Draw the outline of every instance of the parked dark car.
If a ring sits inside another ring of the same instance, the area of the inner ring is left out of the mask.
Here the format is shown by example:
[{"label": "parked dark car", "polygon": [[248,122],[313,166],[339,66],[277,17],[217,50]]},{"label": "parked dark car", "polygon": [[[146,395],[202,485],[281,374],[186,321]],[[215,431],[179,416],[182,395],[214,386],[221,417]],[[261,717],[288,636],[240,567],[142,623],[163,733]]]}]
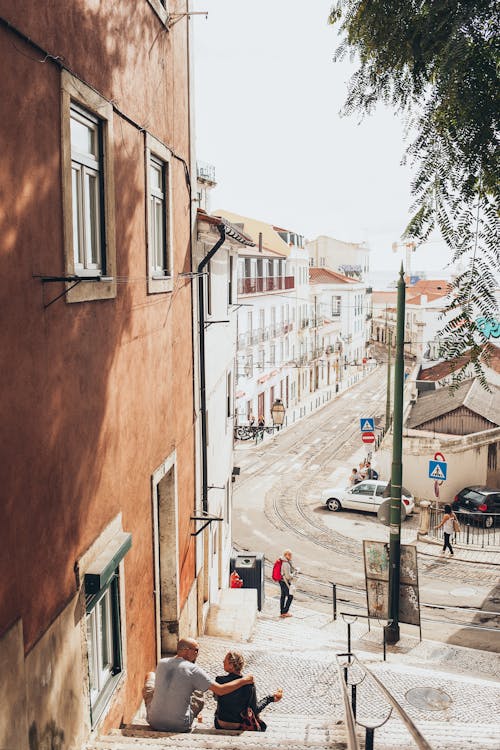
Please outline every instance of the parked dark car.
[{"label": "parked dark car", "polygon": [[456,495],[452,504],[452,509],[466,523],[468,518],[475,522],[480,522],[486,528],[490,528],[496,524],[500,524],[500,489],[483,486],[471,486],[463,489]]}]

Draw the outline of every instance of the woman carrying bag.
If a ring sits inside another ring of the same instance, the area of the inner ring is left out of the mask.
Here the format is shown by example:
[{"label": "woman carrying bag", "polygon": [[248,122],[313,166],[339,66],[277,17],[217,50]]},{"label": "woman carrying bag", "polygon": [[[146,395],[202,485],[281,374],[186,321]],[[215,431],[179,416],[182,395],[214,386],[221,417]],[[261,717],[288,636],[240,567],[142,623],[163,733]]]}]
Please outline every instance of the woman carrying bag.
[{"label": "woman carrying bag", "polygon": [[449,504],[445,504],[444,509],[444,515],[440,524],[435,527],[436,530],[443,527],[444,543],[441,555],[445,555],[447,549],[449,549],[450,555],[454,555],[453,549],[450,542],[450,538],[452,534],[460,529],[458,521]]},{"label": "woman carrying bag", "polygon": [[[265,696],[258,702],[255,688],[253,684],[241,688],[225,696],[217,696],[217,707],[214,719],[214,728],[221,729],[252,731],[266,731],[267,725],[259,716],[260,712],[271,702],[277,702],[282,699],[283,690],[278,690],[272,695]],[[244,657],[236,651],[229,651],[224,660],[224,668],[228,674],[215,677],[215,682],[223,684],[239,678],[244,665]]]}]

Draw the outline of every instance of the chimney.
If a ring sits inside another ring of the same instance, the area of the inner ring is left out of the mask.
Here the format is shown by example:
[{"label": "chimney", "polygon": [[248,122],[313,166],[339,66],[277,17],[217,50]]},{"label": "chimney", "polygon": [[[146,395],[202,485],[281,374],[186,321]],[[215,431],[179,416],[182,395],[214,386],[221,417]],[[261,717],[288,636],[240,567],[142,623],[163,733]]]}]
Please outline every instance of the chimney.
[{"label": "chimney", "polygon": [[262,253],[263,249],[263,237],[262,232],[259,232],[258,247],[260,253]]}]

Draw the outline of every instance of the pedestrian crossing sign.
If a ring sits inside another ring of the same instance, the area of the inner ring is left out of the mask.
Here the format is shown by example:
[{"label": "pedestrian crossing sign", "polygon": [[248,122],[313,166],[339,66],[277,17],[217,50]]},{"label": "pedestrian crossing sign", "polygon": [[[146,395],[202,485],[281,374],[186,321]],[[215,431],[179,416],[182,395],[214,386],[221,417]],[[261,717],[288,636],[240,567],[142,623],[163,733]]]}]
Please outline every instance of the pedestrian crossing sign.
[{"label": "pedestrian crossing sign", "polygon": [[429,478],[440,481],[446,480],[447,476],[447,463],[442,461],[430,460],[429,463]]},{"label": "pedestrian crossing sign", "polygon": [[363,432],[373,432],[374,430],[374,418],[363,418],[361,419],[360,420],[360,431]]}]

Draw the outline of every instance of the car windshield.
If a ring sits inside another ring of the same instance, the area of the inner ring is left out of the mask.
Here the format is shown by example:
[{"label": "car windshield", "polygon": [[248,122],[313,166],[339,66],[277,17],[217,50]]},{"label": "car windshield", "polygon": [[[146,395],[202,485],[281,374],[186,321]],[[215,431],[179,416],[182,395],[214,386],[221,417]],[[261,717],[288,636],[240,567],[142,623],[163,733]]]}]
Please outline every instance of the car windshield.
[{"label": "car windshield", "polygon": [[471,501],[474,503],[482,504],[486,501],[486,497],[482,494],[472,490],[470,490],[463,495],[462,499]]}]

